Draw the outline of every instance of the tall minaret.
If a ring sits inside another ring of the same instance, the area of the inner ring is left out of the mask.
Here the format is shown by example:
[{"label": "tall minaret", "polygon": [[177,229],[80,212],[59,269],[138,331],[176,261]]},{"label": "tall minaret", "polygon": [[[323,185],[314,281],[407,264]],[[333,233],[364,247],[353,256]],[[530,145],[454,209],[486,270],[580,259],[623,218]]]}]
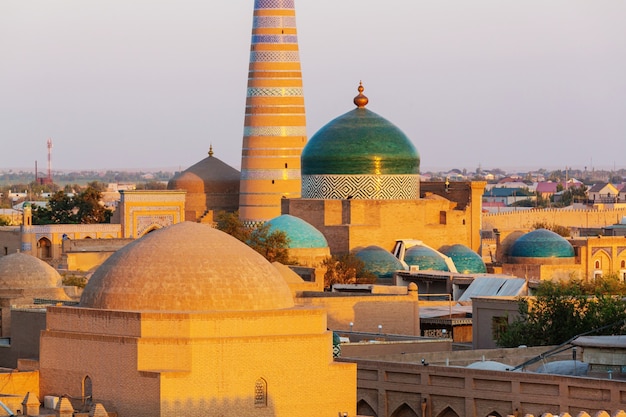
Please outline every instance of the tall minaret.
[{"label": "tall minaret", "polygon": [[306,122],[296,25],[294,0],[255,0],[242,152],[239,213],[241,220],[249,224],[260,223],[281,215],[281,198],[299,198],[301,193],[300,156],[306,142]]}]

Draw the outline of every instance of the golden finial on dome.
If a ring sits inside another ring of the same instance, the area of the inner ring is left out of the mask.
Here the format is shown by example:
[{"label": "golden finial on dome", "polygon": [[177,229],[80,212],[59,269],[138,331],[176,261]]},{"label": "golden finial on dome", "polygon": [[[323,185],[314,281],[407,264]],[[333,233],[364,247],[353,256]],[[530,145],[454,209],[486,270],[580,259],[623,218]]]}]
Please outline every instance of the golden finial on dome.
[{"label": "golden finial on dome", "polygon": [[212,146],[212,144],[210,144],[210,148],[208,153],[209,157],[212,157],[214,154]]},{"label": "golden finial on dome", "polygon": [[359,108],[363,108],[367,105],[369,100],[368,99],[365,95],[363,95],[364,88],[362,84],[362,81],[360,81],[358,89],[359,93],[359,95],[355,97],[353,101],[355,105]]}]

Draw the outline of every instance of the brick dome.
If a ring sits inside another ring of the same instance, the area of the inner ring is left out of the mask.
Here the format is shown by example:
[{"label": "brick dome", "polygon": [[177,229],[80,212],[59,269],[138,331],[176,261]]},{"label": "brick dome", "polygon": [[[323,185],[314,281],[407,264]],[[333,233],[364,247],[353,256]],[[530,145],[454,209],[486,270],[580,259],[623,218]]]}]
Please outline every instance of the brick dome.
[{"label": "brick dome", "polygon": [[80,304],[84,307],[103,309],[141,311],[234,311],[283,309],[293,307],[293,299],[286,283],[279,273],[265,258],[243,243],[229,235],[204,224],[184,222],[151,233],[131,243],[114,254],[97,269],[84,290]]},{"label": "brick dome", "polygon": [[0,289],[32,289],[59,288],[62,284],[62,278],[58,272],[48,264],[34,256],[22,253],[15,253],[0,258]]}]

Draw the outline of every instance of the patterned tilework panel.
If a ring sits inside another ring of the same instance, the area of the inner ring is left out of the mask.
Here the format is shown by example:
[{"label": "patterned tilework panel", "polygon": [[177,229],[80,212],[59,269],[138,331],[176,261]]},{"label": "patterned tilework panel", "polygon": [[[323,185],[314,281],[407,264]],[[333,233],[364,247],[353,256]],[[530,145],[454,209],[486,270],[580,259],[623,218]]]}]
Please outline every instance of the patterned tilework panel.
[{"label": "patterned tilework panel", "polygon": [[278,44],[297,44],[298,40],[296,35],[252,35],[252,43],[255,44],[263,43]]},{"label": "patterned tilework panel", "polygon": [[306,128],[303,126],[260,126],[256,127],[246,126],[244,128],[244,136],[265,136],[276,137],[299,136],[306,136]]},{"label": "patterned tilework panel", "polygon": [[299,169],[249,169],[241,172],[241,179],[246,180],[299,180],[301,177]]},{"label": "patterned tilework panel", "polygon": [[414,175],[303,175],[302,180],[302,197],[314,199],[345,199],[349,197],[356,199],[373,199],[396,200],[415,199],[419,198],[419,175]]},{"label": "patterned tilework panel", "polygon": [[254,51],[250,53],[250,63],[259,62],[299,62],[300,60],[298,51]]},{"label": "patterned tilework panel", "polygon": [[299,97],[303,96],[303,89],[295,87],[251,87],[247,89],[247,96],[250,97],[258,96],[269,97]]},{"label": "patterned tilework panel", "polygon": [[255,0],[255,9],[294,9],[294,0]]},{"label": "patterned tilework panel", "polygon": [[255,16],[253,19],[253,28],[289,28],[291,29],[296,28],[296,21],[295,17],[291,16]]}]

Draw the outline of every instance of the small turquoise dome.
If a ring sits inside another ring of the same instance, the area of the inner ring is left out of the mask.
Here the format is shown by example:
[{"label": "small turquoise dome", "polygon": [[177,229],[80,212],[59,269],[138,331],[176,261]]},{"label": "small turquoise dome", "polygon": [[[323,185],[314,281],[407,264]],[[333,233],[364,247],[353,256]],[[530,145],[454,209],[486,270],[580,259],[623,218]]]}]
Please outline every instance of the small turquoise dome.
[{"label": "small turquoise dome", "polygon": [[485,273],[487,272],[486,265],[480,256],[465,245],[459,244],[455,244],[455,245],[443,247],[438,251],[451,258],[455,265],[458,272],[466,274]]},{"label": "small turquoise dome", "polygon": [[362,93],[364,88],[359,85],[359,95],[354,100],[357,108],[331,121],[319,130],[308,142],[301,155],[302,175],[419,175],[420,158],[416,149],[409,139],[397,126],[375,113],[365,108],[368,100]]},{"label": "small turquoise dome", "polygon": [[423,246],[414,246],[406,250],[404,260],[407,265],[418,265],[420,270],[429,270],[450,271],[443,257],[436,251],[430,248]]},{"label": "small turquoise dome", "polygon": [[400,260],[395,257],[391,252],[381,247],[373,245],[360,250],[354,254],[356,257],[363,261],[365,265],[365,269],[373,273],[380,279],[392,279],[395,271],[403,270],[404,268]]},{"label": "small turquoise dome", "polygon": [[282,215],[267,222],[269,226],[270,233],[276,231],[281,231],[285,233],[289,239],[289,248],[295,249],[298,248],[324,248],[328,247],[328,243],[324,235],[313,226],[307,222],[297,217],[290,215]]},{"label": "small turquoise dome", "polygon": [[521,258],[569,258],[574,257],[574,250],[572,246],[566,239],[555,233],[546,229],[537,229],[522,236],[513,243],[510,249],[510,256]]}]

